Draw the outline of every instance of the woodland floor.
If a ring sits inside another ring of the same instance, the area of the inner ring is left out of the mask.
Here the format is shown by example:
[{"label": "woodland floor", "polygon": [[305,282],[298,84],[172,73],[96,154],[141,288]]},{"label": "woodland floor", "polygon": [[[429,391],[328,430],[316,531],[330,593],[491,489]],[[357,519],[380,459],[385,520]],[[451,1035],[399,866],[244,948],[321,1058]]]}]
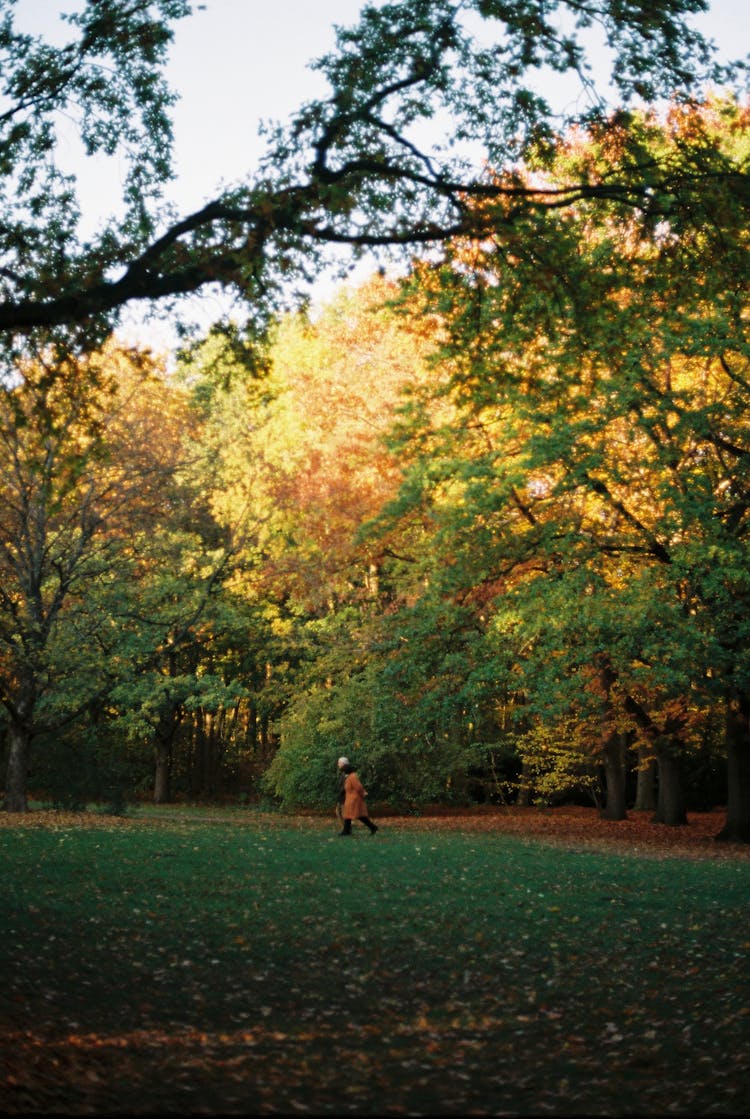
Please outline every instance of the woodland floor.
[{"label": "woodland floor", "polygon": [[674,855],[709,858],[750,858],[750,845],[715,840],[725,821],[725,810],[717,809],[710,812],[688,813],[688,824],[674,827],[653,823],[653,812],[629,812],[626,820],[614,821],[602,819],[595,808],[572,806],[549,808],[493,807],[458,810],[438,809],[427,811],[420,817],[398,817],[399,829],[428,826],[441,830],[466,830],[513,834],[559,844],[617,850],[630,854]]},{"label": "woodland floor", "polygon": [[[384,826],[400,831],[453,831],[517,835],[565,846],[606,849],[624,853],[720,859],[750,859],[750,845],[716,840],[725,820],[725,810],[720,808],[707,812],[689,812],[687,825],[674,827],[653,822],[653,813],[630,811],[626,820],[612,821],[601,818],[598,810],[592,807],[564,806],[549,808],[505,806],[479,806],[463,808],[445,808],[434,806],[412,815],[400,815],[392,811],[374,815]],[[244,825],[250,820],[270,827],[292,825],[299,828],[335,826],[336,821],[320,813],[290,816],[217,806],[194,810],[175,805],[155,813],[148,806],[136,808],[134,815],[106,816],[91,812],[33,811],[23,815],[0,812],[0,827],[102,827],[129,828],[183,819],[198,822]]]}]

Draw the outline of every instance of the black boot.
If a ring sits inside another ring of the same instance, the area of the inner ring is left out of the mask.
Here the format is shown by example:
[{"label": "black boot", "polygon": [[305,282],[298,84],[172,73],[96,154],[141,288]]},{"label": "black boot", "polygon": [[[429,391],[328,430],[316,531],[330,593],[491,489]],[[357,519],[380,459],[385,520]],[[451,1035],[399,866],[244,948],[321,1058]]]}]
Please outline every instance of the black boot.
[{"label": "black boot", "polygon": [[361,822],[369,829],[371,835],[374,835],[378,829],[376,825],[367,817],[360,817]]}]

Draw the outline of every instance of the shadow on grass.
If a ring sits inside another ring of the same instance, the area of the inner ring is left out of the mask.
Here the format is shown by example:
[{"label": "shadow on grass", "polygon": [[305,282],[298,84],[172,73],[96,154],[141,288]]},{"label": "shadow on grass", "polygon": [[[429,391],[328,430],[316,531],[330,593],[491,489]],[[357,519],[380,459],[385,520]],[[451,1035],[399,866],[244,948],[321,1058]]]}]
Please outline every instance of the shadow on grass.
[{"label": "shadow on grass", "polygon": [[362,834],[342,843],[325,819],[294,820],[249,816],[241,825],[173,817],[134,824],[40,827],[17,825],[0,830],[4,885],[2,897],[2,1054],[8,1071],[0,1089],[0,1109],[8,1113],[288,1113],[334,1114],[683,1115],[740,1113],[750,1070],[750,999],[746,921],[750,863],[746,860],[655,859],[626,853],[559,847],[490,831],[435,830],[429,823],[391,821],[373,840]]}]

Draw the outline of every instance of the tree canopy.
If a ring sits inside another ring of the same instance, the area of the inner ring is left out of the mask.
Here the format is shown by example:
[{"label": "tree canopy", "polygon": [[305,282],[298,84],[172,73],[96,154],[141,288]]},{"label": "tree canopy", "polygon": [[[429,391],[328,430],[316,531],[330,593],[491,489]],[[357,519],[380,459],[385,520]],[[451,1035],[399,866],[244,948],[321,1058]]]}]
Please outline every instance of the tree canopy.
[{"label": "tree canopy", "polygon": [[571,162],[623,164],[637,146],[644,164],[651,155],[683,181],[658,220],[639,210],[622,215],[613,200],[583,199],[563,210],[548,210],[508,238],[452,243],[442,259],[414,270],[411,312],[439,323],[440,378],[424,392],[403,432],[404,450],[415,455],[407,484],[392,513],[410,527],[417,512],[434,525],[421,553],[430,560],[430,596],[471,605],[478,625],[486,630],[485,664],[494,662],[495,692],[517,688],[524,693],[524,719],[560,727],[559,737],[571,742],[568,719],[573,719],[599,760],[628,728],[644,736],[660,761],[664,788],[670,763],[720,702],[737,725],[729,749],[743,790],[732,825],[734,836],[748,836],[748,761],[746,628],[748,405],[747,267],[747,210],[726,176],[697,193],[688,173],[699,150],[702,167],[747,168],[748,108],[717,99],[698,109],[675,105],[668,114],[636,114],[602,142],[597,131],[560,138],[557,160],[564,176]]},{"label": "tree canopy", "polygon": [[[612,0],[465,0],[413,0],[364,6],[357,25],[339,30],[336,49],[316,63],[330,85],[329,97],[306,105],[269,137],[268,157],[241,184],[221,192],[194,214],[174,214],[163,203],[162,189],[170,175],[170,93],[162,73],[175,21],[191,14],[189,0],[87,0],[78,14],[67,17],[72,37],[60,48],[16,30],[14,0],[0,0],[0,59],[3,81],[0,121],[0,327],[8,338],[60,326],[105,333],[127,303],[170,299],[219,283],[244,298],[253,331],[261,330],[294,279],[302,280],[324,247],[339,243],[357,247],[432,244],[456,234],[508,231],[529,207],[562,206],[581,196],[614,198],[629,206],[651,207],[655,189],[671,190],[669,174],[653,163],[629,166],[629,174],[571,176],[551,188],[520,180],[515,169],[532,149],[542,156],[553,134],[576,120],[589,126],[607,120],[612,108],[593,85],[586,44],[596,34],[610,52],[612,85],[619,103],[698,94],[706,81],[725,82],[730,73],[714,61],[709,43],[689,26],[690,15],[707,10],[706,0],[652,0],[647,6]],[[98,232],[83,233],[74,176],[62,170],[59,158],[59,122],[74,118],[85,154],[117,157],[125,167],[121,204]],[[585,98],[574,118],[560,118],[537,88],[537,80],[544,72],[575,77]],[[478,198],[506,200],[501,212],[469,204]]]}]

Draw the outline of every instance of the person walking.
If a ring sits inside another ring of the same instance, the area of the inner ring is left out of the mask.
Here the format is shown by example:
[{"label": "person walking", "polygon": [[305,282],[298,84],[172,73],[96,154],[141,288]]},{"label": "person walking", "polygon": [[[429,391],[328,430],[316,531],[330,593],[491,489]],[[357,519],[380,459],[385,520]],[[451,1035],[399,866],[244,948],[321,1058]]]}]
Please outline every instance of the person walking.
[{"label": "person walking", "polygon": [[336,809],[336,815],[343,823],[343,807],[345,799],[345,792],[344,785],[347,774],[345,771],[350,765],[349,759],[344,756],[338,758],[337,764],[338,774],[338,779]]},{"label": "person walking", "polygon": [[339,758],[339,771],[344,775],[343,786],[344,797],[342,810],[343,826],[340,836],[348,836],[352,834],[352,822],[356,819],[369,829],[371,835],[375,834],[379,828],[369,819],[366,801],[367,793],[358,777],[355,769],[346,758]]}]

